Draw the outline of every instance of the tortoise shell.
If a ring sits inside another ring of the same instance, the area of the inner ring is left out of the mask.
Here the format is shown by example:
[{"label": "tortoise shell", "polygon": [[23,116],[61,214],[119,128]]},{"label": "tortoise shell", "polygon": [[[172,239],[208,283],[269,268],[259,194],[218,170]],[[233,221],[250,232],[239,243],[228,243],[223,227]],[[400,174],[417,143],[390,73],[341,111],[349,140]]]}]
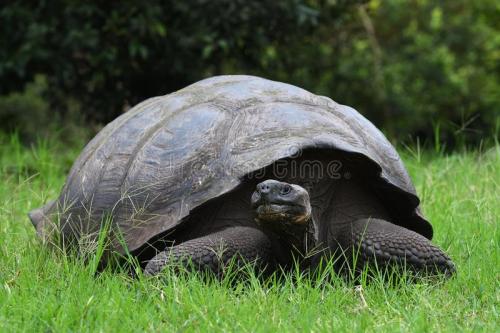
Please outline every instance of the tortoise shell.
[{"label": "tortoise shell", "polygon": [[351,107],[341,105],[326,97],[316,95],[292,85],[251,76],[233,75],[214,77],[200,81],[174,93],[149,99],[137,105],[104,127],[87,145],[74,164],[59,199],[29,214],[39,233],[43,237],[48,223],[58,215],[62,235],[76,237],[100,231],[103,215],[111,216],[114,226],[118,227],[129,250],[137,249],[153,237],[172,230],[181,224],[193,209],[236,188],[246,175],[292,155],[299,149],[327,149],[338,150],[358,156],[368,169],[372,169],[377,181],[389,192],[395,193],[402,202],[402,225],[432,239],[432,227],[421,214],[417,194],[409,176],[396,150],[376,127]]}]

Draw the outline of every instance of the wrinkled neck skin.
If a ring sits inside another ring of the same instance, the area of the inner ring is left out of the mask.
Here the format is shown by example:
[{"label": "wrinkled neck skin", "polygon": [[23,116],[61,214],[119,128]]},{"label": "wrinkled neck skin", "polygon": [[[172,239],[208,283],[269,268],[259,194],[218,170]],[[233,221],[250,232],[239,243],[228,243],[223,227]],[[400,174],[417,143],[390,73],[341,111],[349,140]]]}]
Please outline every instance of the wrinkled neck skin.
[{"label": "wrinkled neck skin", "polygon": [[259,223],[263,228],[271,233],[271,237],[277,240],[277,244],[280,244],[278,248],[281,249],[283,256],[283,263],[291,264],[297,260],[302,265],[312,256],[310,248],[315,247],[309,244],[314,243],[313,237],[307,225],[299,225],[282,221],[278,224],[275,223],[276,221]]},{"label": "wrinkled neck skin", "polygon": [[316,254],[322,250],[321,240],[319,238],[320,225],[321,217],[328,208],[328,202],[330,198],[328,195],[330,189],[334,184],[334,180],[329,180],[314,178],[301,179],[295,178],[291,179],[289,178],[283,181],[293,184],[299,185],[308,191],[310,197],[312,209],[311,216],[305,225],[296,225],[291,223],[287,223],[281,232],[292,246],[304,257],[309,257]]}]

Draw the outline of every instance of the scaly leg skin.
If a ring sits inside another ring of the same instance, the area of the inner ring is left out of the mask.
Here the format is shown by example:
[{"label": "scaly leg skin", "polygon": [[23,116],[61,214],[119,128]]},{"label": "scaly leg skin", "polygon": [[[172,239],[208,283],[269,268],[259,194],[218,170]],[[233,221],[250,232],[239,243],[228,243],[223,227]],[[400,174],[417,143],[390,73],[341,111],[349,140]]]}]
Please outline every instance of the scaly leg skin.
[{"label": "scaly leg skin", "polygon": [[449,257],[440,249],[431,243],[428,239],[417,233],[389,222],[379,219],[371,218],[355,220],[349,226],[344,228],[337,239],[337,241],[350,259],[355,260],[356,269],[362,268],[366,265],[376,263],[377,267],[386,267],[395,264],[401,267],[405,267],[414,272],[426,275],[430,274],[441,273],[451,277],[455,272],[455,266]]},{"label": "scaly leg skin", "polygon": [[151,259],[145,268],[145,275],[155,275],[159,273],[167,266],[172,264],[176,265],[180,264],[188,268],[192,268],[202,271],[210,271],[218,275],[222,273],[225,266],[234,258],[236,264],[255,263],[258,268],[264,269],[266,265],[269,266],[274,264],[271,240],[259,229],[248,227],[229,227],[220,231],[198,238],[187,241],[175,246],[168,248]]}]

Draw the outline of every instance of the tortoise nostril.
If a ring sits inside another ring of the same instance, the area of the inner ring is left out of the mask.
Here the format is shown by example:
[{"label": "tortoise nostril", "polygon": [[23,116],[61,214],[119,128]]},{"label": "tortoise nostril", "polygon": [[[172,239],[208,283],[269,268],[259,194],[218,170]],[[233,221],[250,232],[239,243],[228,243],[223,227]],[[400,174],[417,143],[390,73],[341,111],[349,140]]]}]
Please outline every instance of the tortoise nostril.
[{"label": "tortoise nostril", "polygon": [[258,191],[263,194],[266,194],[270,192],[270,186],[267,184],[259,184],[258,187]]}]

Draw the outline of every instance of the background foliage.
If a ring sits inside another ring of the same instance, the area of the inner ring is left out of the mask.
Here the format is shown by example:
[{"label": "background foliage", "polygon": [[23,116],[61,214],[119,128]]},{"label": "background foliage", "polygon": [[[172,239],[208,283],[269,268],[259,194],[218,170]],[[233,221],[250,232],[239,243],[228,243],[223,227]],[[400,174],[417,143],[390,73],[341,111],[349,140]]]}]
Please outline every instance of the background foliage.
[{"label": "background foliage", "polygon": [[500,124],[500,4],[493,0],[465,1],[396,0],[359,2],[352,1],[292,0],[262,1],[231,0],[84,2],[55,0],[34,2],[14,1],[0,6],[0,126],[5,132],[15,128],[28,138],[41,134],[48,120],[58,119],[65,124],[77,114],[90,123],[105,123],[145,98],[174,91],[205,77],[220,74],[248,73],[292,83],[356,108],[392,137],[404,140],[416,136],[425,139],[436,138],[453,146],[458,139],[478,144],[484,137],[498,136]]}]

